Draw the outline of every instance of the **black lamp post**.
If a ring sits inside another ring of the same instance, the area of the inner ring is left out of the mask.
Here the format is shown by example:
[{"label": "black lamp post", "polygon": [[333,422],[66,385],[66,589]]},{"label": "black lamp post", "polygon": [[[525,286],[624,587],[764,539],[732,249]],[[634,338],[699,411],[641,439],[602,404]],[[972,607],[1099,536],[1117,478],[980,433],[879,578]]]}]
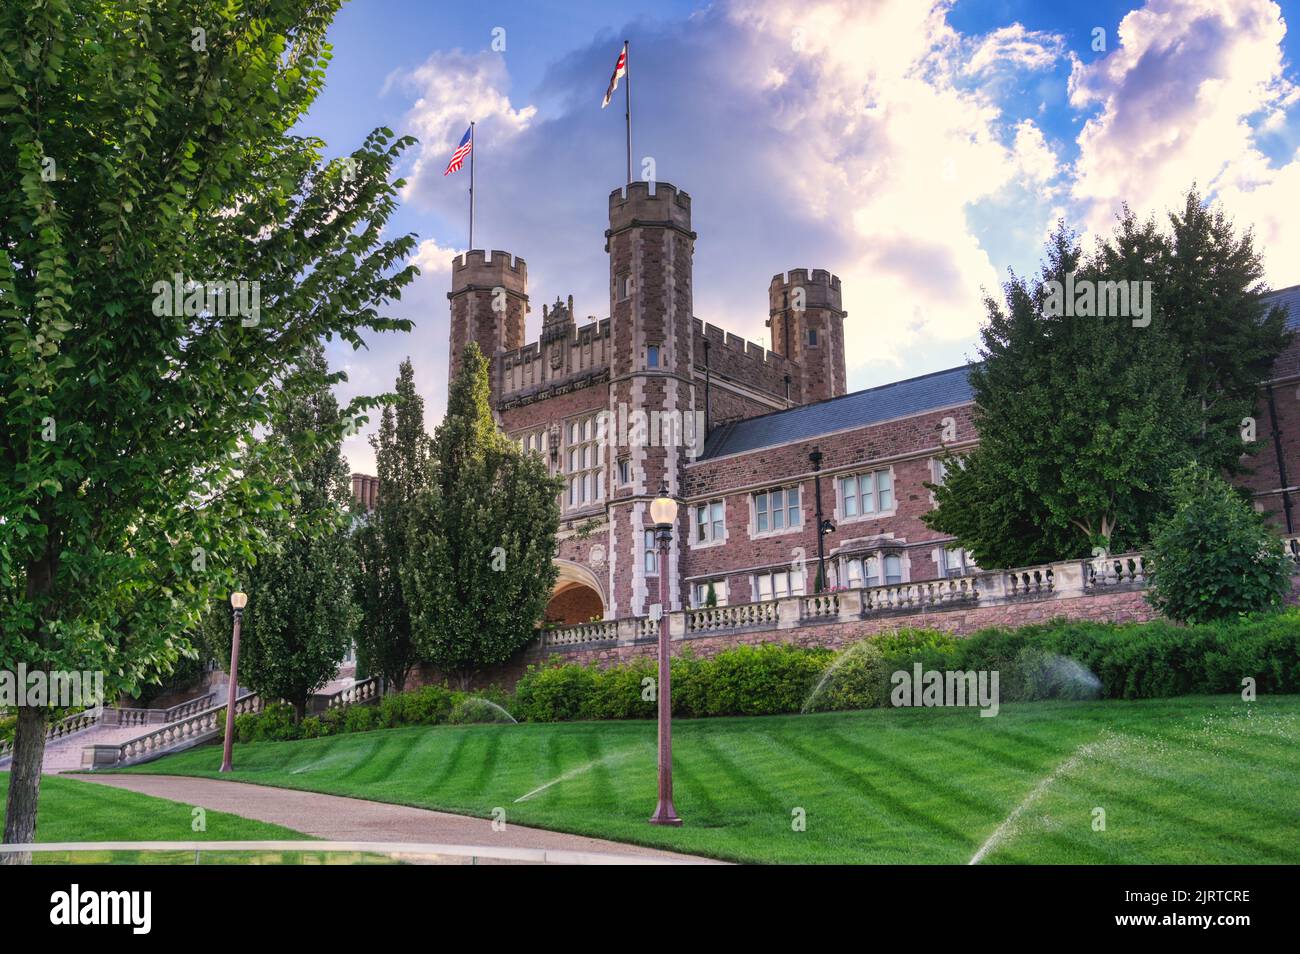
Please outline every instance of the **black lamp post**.
[{"label": "black lamp post", "polygon": [[815,449],[808,455],[813,467],[815,478],[815,500],[818,535],[817,539],[818,547],[818,559],[819,569],[816,589],[819,593],[827,587],[827,581],[825,570],[824,539],[827,534],[834,531],[834,524],[828,519],[824,518],[822,507],[820,473],[823,456],[819,449]]}]

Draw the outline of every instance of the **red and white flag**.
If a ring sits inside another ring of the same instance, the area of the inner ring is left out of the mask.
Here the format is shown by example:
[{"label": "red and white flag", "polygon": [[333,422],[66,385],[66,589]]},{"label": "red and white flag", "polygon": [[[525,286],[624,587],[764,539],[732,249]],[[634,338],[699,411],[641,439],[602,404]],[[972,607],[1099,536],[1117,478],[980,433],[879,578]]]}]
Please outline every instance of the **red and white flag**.
[{"label": "red and white flag", "polygon": [[618,86],[619,78],[627,75],[627,62],[628,56],[627,43],[625,42],[617,60],[611,79],[602,103],[602,109],[608,106],[614,93]]}]

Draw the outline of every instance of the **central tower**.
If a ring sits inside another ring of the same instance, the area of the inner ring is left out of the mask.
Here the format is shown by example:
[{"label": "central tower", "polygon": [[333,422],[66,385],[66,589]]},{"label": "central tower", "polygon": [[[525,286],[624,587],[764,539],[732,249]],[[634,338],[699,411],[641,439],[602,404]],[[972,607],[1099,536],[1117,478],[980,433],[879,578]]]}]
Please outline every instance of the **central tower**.
[{"label": "central tower", "polygon": [[668,183],[633,182],[609,196],[609,228],[605,233],[610,272],[611,359],[609,392],[611,421],[616,423],[606,440],[607,473],[611,474],[609,572],[612,616],[641,615],[658,599],[658,575],[668,571],[671,609],[682,606],[678,569],[683,527],[690,524],[683,510],[674,533],[668,567],[659,567],[647,540],[649,503],[664,482],[672,495],[679,495],[687,441],[703,442],[704,434],[693,431],[695,396],[691,376],[694,362],[692,270],[695,235],[691,228],[691,196]]}]

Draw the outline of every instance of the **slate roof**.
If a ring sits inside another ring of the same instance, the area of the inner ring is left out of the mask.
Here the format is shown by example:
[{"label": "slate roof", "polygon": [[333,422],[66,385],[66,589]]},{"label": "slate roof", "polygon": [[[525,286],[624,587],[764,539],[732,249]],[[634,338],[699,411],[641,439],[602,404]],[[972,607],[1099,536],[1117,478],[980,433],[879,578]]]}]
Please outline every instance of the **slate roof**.
[{"label": "slate roof", "polygon": [[852,393],[838,397],[723,425],[709,433],[701,459],[707,459],[862,426],[970,401],[972,397],[966,365]]},{"label": "slate roof", "polygon": [[1288,308],[1287,327],[1292,330],[1300,330],[1300,285],[1295,285],[1287,288],[1276,290],[1264,297],[1270,305],[1275,304],[1282,305]]},{"label": "slate roof", "polygon": [[[709,459],[868,425],[967,402],[972,399],[967,366],[962,366],[856,392],[815,403],[730,423],[715,429],[708,435],[701,459]],[[1300,331],[1300,284],[1271,292],[1265,300],[1288,307],[1288,328]]]}]

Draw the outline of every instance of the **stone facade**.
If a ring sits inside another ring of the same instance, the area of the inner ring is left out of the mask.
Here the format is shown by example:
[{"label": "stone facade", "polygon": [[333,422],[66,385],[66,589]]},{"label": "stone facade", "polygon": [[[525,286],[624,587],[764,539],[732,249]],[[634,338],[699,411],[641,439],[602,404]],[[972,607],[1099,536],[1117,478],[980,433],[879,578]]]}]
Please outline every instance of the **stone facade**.
[{"label": "stone facade", "polygon": [[[474,340],[491,360],[492,401],[502,429],[565,478],[559,550],[560,581],[546,617],[553,625],[642,617],[658,613],[660,569],[650,541],[649,503],[663,486],[681,503],[666,565],[669,613],[699,607],[710,591],[720,605],[742,604],[813,591],[819,571],[818,482],[820,489],[826,583],[833,588],[854,588],[971,576],[978,568],[920,520],[934,503],[926,484],[941,480],[940,457],[977,442],[969,392],[949,386],[960,371],[937,372],[947,390],[924,377],[846,396],[845,331],[840,278],[823,269],[796,268],[774,275],[768,289],[769,350],[694,317],[692,197],[668,183],[637,182],[610,194],[605,242],[609,273],[608,317],[578,320],[573,297],[543,307],[542,331],[537,341],[523,341],[529,305],[526,262],[508,252],[472,250],[454,259],[451,291],[450,368],[455,375],[463,345]],[[1261,445],[1243,482],[1283,533],[1293,534],[1300,465],[1300,344],[1298,339],[1277,362],[1255,422]],[[380,491],[374,478],[354,475],[354,493],[370,506]],[[718,438],[737,426],[758,427],[762,436],[738,444]],[[1296,311],[1300,288],[1275,293]]]}]

